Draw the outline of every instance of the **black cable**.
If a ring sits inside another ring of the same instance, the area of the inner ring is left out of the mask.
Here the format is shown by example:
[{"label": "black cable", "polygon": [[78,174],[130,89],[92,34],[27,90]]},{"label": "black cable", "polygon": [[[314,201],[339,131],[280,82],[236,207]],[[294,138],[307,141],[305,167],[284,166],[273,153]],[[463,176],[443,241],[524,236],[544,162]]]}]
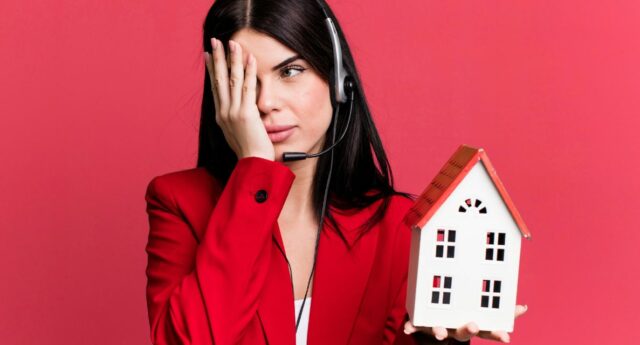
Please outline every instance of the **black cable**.
[{"label": "black cable", "polygon": [[[333,149],[330,154],[330,165],[323,198],[323,204],[321,212],[320,220],[316,236],[316,240],[314,252],[314,257],[312,269],[308,281],[307,286],[300,310],[296,319],[296,334],[298,329],[301,318],[302,312],[303,312],[312,278],[315,271],[316,264],[318,251],[319,243],[320,236],[323,225],[324,218],[329,187],[332,173],[333,163]],[[335,139],[337,124],[338,122],[334,120],[338,117],[334,115],[333,120],[334,123],[332,137],[332,144],[335,143]],[[293,287],[293,280],[291,267],[287,259],[287,261],[292,281],[292,289]],[[339,111],[339,104],[337,104],[335,113],[337,114]],[[295,295],[295,289],[294,291],[294,297]]]}]

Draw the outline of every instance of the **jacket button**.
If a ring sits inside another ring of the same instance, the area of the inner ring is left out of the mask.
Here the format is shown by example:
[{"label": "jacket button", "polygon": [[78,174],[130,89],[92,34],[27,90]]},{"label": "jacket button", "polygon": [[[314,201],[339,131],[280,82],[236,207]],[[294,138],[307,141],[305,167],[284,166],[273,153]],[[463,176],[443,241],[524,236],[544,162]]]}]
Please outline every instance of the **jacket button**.
[{"label": "jacket button", "polygon": [[267,193],[265,190],[261,189],[257,191],[255,195],[255,200],[259,203],[260,203],[264,202],[267,198]]}]

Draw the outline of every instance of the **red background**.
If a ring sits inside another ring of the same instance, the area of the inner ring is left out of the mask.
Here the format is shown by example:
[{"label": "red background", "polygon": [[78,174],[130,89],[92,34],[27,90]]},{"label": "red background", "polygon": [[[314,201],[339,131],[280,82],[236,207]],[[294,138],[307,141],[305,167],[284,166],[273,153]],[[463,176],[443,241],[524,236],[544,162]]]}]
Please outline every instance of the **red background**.
[{"label": "red background", "polygon": [[[419,194],[461,142],[485,148],[534,237],[523,244],[518,302],[529,304],[529,312],[516,321],[512,344],[605,343],[631,343],[639,317],[638,233],[638,139],[640,103],[640,1],[437,1],[433,0],[375,1],[330,1],[346,33],[400,188]],[[0,169],[0,228],[1,278],[0,337],[3,344],[148,344],[145,283],[147,221],[143,196],[146,185],[154,175],[195,166],[203,68],[200,42],[202,21],[211,1],[5,1],[0,2]]]}]

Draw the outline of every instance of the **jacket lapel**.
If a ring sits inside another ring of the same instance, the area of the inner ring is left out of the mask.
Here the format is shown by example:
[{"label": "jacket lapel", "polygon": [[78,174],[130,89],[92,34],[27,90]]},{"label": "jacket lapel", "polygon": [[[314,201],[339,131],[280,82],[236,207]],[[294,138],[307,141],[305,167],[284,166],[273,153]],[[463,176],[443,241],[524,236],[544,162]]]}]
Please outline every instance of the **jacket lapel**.
[{"label": "jacket lapel", "polygon": [[258,309],[258,314],[267,338],[267,344],[295,345],[295,312],[294,299],[288,267],[287,263],[285,259],[283,242],[277,222],[274,226],[272,254],[269,277],[266,282],[262,295],[260,305]]},{"label": "jacket lapel", "polygon": [[374,259],[378,237],[378,231],[372,231],[357,239],[356,228],[367,220],[371,213],[369,208],[356,213],[342,213],[338,210],[332,210],[335,219],[343,228],[342,234],[346,240],[341,239],[336,230],[328,226],[326,221],[320,240],[316,268],[314,275],[308,335],[308,345],[337,344],[347,344],[357,315]]}]

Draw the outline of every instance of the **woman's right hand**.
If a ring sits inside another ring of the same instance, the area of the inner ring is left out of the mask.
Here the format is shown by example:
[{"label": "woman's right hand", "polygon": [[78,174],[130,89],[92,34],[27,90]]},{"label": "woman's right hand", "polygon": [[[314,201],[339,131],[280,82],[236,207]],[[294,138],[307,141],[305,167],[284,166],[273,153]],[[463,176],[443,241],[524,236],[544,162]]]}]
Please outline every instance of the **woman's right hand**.
[{"label": "woman's right hand", "polygon": [[[417,327],[412,324],[411,320],[405,322],[404,327],[404,332],[407,334],[411,334],[415,332],[420,332],[425,333],[436,338],[436,340],[441,341],[447,338],[452,338],[458,341],[468,341],[475,336],[486,339],[508,343],[510,342],[510,335],[504,331],[480,331],[476,323],[474,322],[470,322],[456,329],[452,329],[441,327]],[[523,315],[529,308],[525,305],[516,305],[514,318],[517,318]]]},{"label": "woman's right hand", "polygon": [[229,40],[231,71],[229,75],[223,44],[215,38],[211,38],[211,45],[213,49],[213,56],[205,51],[205,62],[211,83],[215,106],[215,121],[221,128],[227,142],[239,159],[252,156],[275,161],[275,151],[272,143],[262,122],[256,102],[257,64],[255,58],[251,53],[247,54],[247,62],[244,61],[242,47],[236,42]]}]

